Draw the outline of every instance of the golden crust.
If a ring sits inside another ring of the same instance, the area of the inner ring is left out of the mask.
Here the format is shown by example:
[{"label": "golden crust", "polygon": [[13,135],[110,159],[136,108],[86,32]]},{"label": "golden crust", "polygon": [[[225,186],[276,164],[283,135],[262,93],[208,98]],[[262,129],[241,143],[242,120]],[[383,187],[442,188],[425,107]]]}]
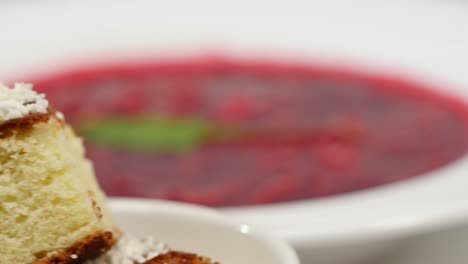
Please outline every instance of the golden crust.
[{"label": "golden crust", "polygon": [[45,122],[49,120],[51,113],[47,113],[45,114],[37,114],[31,115],[21,118],[9,120],[2,123],[0,123],[0,139],[9,137],[9,136],[31,129],[36,123]]},{"label": "golden crust", "polygon": [[33,264],[81,264],[88,260],[96,258],[110,249],[118,240],[118,232],[100,232],[88,236],[80,241],[76,243],[71,247],[62,251],[57,253],[50,257],[44,257],[34,262]]},{"label": "golden crust", "polygon": [[[47,113],[41,114],[33,114],[20,118],[12,119],[4,122],[0,122],[0,139],[6,138],[15,134],[27,131],[33,128],[34,125],[38,123],[47,122],[51,117],[55,117],[56,113],[55,109],[49,107]],[[61,124],[65,124],[61,119],[56,118]]]},{"label": "golden crust", "polygon": [[196,254],[182,252],[176,251],[171,251],[167,253],[156,257],[144,263],[145,264],[219,264],[219,262],[212,262],[209,258],[196,255]]}]

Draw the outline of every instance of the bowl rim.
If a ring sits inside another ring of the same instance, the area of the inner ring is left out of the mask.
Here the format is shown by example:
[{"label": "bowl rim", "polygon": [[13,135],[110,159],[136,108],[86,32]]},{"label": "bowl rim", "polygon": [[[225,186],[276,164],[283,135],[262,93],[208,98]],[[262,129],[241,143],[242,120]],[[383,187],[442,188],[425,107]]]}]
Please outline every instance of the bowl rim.
[{"label": "bowl rim", "polygon": [[276,253],[284,264],[300,264],[299,258],[295,251],[288,243],[261,230],[259,228],[241,223],[237,223],[220,212],[214,209],[202,206],[170,201],[130,198],[110,198],[108,203],[112,212],[117,213],[142,214],[146,216],[169,215],[180,216],[189,219],[195,219],[220,225],[237,233],[251,237],[259,241],[266,246],[270,250]]},{"label": "bowl rim", "polygon": [[465,173],[468,169],[468,156],[440,169],[432,171],[419,177],[362,191],[319,199],[314,199],[269,205],[229,208],[224,208],[223,212],[242,221],[254,224],[259,224],[263,223],[265,228],[284,238],[297,247],[307,246],[324,247],[361,242],[366,242],[399,239],[427,232],[462,223],[468,220],[468,192],[462,190],[468,180]]},{"label": "bowl rim", "polygon": [[[463,172],[468,171],[468,153],[457,160],[437,169],[416,177],[363,190],[321,198],[310,199],[263,205],[220,208],[222,212],[242,222],[260,227],[288,241],[297,248],[323,247],[367,241],[399,239],[468,221],[468,205],[464,201],[468,200],[468,192],[462,188],[468,184],[468,179]],[[468,90],[466,86],[455,82],[447,83],[424,73],[414,72],[410,73],[365,61],[337,61],[330,63],[327,58],[314,57],[311,61],[316,65],[330,66],[342,69],[349,69],[353,72],[369,75],[375,74],[387,77],[406,80],[459,100],[468,104]],[[281,55],[269,56],[273,63],[308,63],[306,58],[285,58]],[[257,58],[245,51],[231,54],[233,59]],[[194,52],[194,58],[205,58],[205,55]],[[227,60],[231,57],[224,56]]]}]

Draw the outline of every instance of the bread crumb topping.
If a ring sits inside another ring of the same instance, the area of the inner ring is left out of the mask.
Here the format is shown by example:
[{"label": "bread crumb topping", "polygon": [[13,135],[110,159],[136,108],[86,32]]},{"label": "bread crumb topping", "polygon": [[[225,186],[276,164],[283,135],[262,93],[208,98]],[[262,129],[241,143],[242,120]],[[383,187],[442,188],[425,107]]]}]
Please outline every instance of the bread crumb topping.
[{"label": "bread crumb topping", "polygon": [[10,120],[25,117],[32,114],[43,114],[47,113],[49,104],[45,98],[45,94],[39,94],[32,89],[33,86],[31,84],[19,83],[15,84],[13,88],[10,88],[0,83],[0,123]]},{"label": "bread crumb topping", "polygon": [[154,237],[149,237],[141,239],[138,239],[126,237],[122,237],[119,241],[113,248],[103,255],[97,259],[86,262],[85,264],[142,264],[160,255],[167,253],[170,250],[166,244],[156,241]]}]

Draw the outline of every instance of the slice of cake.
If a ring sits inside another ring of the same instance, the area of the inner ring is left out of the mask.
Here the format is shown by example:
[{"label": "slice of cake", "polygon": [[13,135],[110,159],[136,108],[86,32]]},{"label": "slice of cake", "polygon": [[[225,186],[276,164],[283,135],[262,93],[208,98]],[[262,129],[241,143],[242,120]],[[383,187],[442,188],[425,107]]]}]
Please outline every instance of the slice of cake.
[{"label": "slice of cake", "polygon": [[85,159],[82,141],[63,120],[63,116],[50,108],[44,96],[33,91],[31,85],[17,84],[12,89],[0,84],[0,264],[77,264],[99,256],[117,242],[118,234],[107,208],[105,198],[96,181],[91,163]]}]

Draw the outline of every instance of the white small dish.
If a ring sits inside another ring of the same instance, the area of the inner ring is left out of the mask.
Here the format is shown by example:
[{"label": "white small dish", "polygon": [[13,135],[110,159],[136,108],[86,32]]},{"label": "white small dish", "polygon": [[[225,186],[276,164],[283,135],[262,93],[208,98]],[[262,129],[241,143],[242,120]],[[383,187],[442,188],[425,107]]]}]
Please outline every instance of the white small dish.
[{"label": "white small dish", "polygon": [[139,237],[153,236],[157,239],[166,243],[173,249],[181,251],[192,252],[202,255],[208,256],[222,264],[254,263],[259,264],[299,264],[299,260],[292,248],[284,242],[259,232],[250,226],[241,224],[235,224],[214,210],[202,207],[172,202],[155,201],[134,199],[112,199],[110,205],[118,223],[126,234]]}]

